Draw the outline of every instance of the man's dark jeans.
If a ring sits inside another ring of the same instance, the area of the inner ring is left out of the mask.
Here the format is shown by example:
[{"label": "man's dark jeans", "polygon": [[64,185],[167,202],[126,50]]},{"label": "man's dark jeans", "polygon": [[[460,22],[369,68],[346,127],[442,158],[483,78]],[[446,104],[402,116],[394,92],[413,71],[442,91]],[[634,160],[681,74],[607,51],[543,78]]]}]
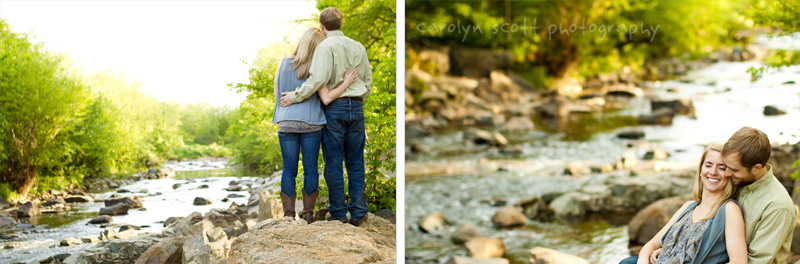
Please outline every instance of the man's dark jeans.
[{"label": "man's dark jeans", "polygon": [[[358,99],[352,98],[338,99],[323,107],[327,123],[323,131],[323,141],[322,146],[325,163],[324,176],[328,186],[330,203],[329,212],[333,218],[346,220],[346,212],[350,212],[351,220],[360,221],[368,212],[365,194],[365,177],[364,148],[366,139],[364,113],[362,104]],[[348,181],[348,188],[350,203],[345,202],[343,170],[342,165],[343,161],[347,169]]]}]

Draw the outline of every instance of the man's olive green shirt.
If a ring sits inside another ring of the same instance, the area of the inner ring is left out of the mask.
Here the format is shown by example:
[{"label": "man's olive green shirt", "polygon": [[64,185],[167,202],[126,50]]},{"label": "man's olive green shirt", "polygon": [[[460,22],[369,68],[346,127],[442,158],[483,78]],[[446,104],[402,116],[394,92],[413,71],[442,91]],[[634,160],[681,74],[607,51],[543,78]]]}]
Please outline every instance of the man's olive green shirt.
[{"label": "man's olive green shirt", "polygon": [[326,39],[319,43],[314,53],[312,63],[309,70],[309,77],[302,85],[294,91],[288,94],[290,100],[294,103],[302,102],[316,92],[325,85],[330,89],[334,89],[343,82],[345,70],[357,69],[358,72],[356,80],[349,86],[345,90],[339,97],[360,97],[363,104],[366,101],[371,89],[372,76],[371,69],[367,56],[365,47],[361,44],[343,35],[342,31],[332,31],[327,34]]},{"label": "man's olive green shirt", "polygon": [[768,164],[768,172],[758,180],[751,184],[742,188],[738,200],[744,214],[745,232],[745,239],[748,249],[748,263],[752,264],[769,263],[786,263],[789,254],[797,216],[793,202],[783,185],[779,182],[773,174],[772,166]]}]

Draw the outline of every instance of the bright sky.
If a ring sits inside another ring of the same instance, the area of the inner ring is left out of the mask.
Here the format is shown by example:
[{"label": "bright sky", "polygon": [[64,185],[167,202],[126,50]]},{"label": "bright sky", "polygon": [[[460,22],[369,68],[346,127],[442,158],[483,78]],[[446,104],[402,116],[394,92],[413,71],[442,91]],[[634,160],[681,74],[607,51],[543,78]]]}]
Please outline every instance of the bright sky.
[{"label": "bright sky", "polygon": [[35,37],[35,42],[42,42],[47,49],[65,55],[89,72],[96,72],[106,70],[124,74],[129,81],[137,80],[142,83],[141,91],[160,100],[188,103],[206,102],[211,104],[237,106],[245,97],[229,90],[225,84],[248,81],[248,67],[241,60],[252,63],[258,50],[273,42],[282,41],[287,34],[299,34],[303,29],[294,27],[295,23],[286,23],[299,19],[307,19],[318,12],[313,1],[89,1],[28,1],[0,0],[0,18],[5,19],[13,31],[27,33]]}]

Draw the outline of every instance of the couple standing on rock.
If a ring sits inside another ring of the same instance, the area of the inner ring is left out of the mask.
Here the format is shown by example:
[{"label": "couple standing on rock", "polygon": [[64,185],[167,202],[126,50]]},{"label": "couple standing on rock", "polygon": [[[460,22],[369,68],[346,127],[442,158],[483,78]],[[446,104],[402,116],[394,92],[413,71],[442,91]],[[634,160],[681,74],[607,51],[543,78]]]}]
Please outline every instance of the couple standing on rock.
[{"label": "couple standing on rock", "polygon": [[641,249],[638,257],[631,257],[623,260],[619,264],[677,263],[786,263],[791,245],[797,216],[794,204],[786,190],[773,174],[772,166],[767,163],[771,154],[771,147],[766,134],[755,128],[743,127],[732,135],[724,145],[714,144],[707,147],[702,156],[693,192],[694,200],[687,202],[676,212],[665,226]]},{"label": "couple standing on rock", "polygon": [[[328,187],[330,220],[336,220],[358,226],[366,219],[368,211],[365,194],[365,175],[364,152],[366,137],[363,105],[371,89],[372,76],[365,46],[343,35],[340,30],[342,23],[342,12],[336,8],[330,6],[321,12],[319,18],[320,28],[310,28],[303,33],[291,55],[283,58],[277,68],[274,79],[275,107],[272,123],[278,123],[278,134],[283,162],[280,195],[285,217],[295,217],[295,203],[297,194],[295,190],[299,156],[302,152],[304,180],[302,193],[303,201],[302,218],[311,224],[319,186],[318,157],[321,146],[325,163],[324,174]],[[343,160],[347,169],[350,203],[345,202],[343,172]],[[349,211],[350,219],[346,218]]]}]

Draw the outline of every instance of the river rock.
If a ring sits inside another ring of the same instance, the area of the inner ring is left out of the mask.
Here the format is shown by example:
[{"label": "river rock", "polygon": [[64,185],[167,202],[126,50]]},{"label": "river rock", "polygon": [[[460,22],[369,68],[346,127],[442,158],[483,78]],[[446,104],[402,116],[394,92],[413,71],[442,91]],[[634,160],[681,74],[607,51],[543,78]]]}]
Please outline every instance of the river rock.
[{"label": "river rock", "polygon": [[684,196],[673,197],[661,199],[649,205],[635,214],[628,226],[630,246],[642,246],[655,236],[670,219],[675,212],[686,202],[690,200],[691,196],[682,195]]},{"label": "river rock", "polygon": [[520,209],[515,207],[507,206],[499,208],[493,216],[492,221],[495,227],[502,228],[507,228],[520,226],[524,226],[527,222],[527,218],[522,214]]},{"label": "river rock", "polygon": [[203,216],[198,212],[192,212],[191,214],[169,226],[162,231],[162,235],[170,237],[175,236],[180,236],[188,234],[190,227],[203,220]]},{"label": "river rock", "polygon": [[181,263],[183,258],[183,248],[185,237],[180,236],[166,239],[159,242],[150,247],[144,252],[139,257],[134,264],[149,264],[172,263]]},{"label": "river rock", "polygon": [[475,226],[470,223],[463,223],[458,226],[458,228],[452,233],[451,237],[452,241],[456,244],[462,244],[466,243],[469,239],[481,236],[480,232]]},{"label": "river rock", "polygon": [[671,155],[670,154],[660,149],[653,149],[655,150],[651,150],[647,151],[642,160],[663,160],[669,157]]},{"label": "river rock", "polygon": [[107,227],[102,231],[101,231],[99,236],[97,237],[101,240],[106,240],[118,237],[116,235],[117,233],[114,228],[115,227]]},{"label": "river rock", "polygon": [[554,216],[554,212],[542,197],[536,196],[518,202],[513,206],[521,208],[523,213],[526,217],[534,220],[543,221],[548,221],[552,220]]},{"label": "river rock", "polygon": [[617,173],[604,180],[571,192],[565,193],[554,199],[549,205],[554,211],[557,217],[568,219],[583,219],[591,215],[598,215],[631,216],[643,208],[659,199],[681,195],[691,192],[694,180],[694,172],[687,170],[669,171],[634,177]]},{"label": "river rock", "polygon": [[510,131],[514,132],[525,131],[533,130],[535,127],[534,123],[530,119],[526,117],[513,117],[504,124],[502,129],[506,131]]},{"label": "river rock", "polygon": [[196,262],[197,263],[221,263],[226,259],[230,248],[230,242],[221,227],[215,227],[213,222],[206,219],[194,225],[190,228],[189,233],[185,235],[185,240],[183,244],[183,261],[186,263]]},{"label": "river rock", "polygon": [[140,227],[132,225],[123,225],[119,227],[119,232],[123,232],[127,230],[140,230]]},{"label": "river rock", "polygon": [[465,245],[470,255],[475,258],[498,258],[503,257],[506,253],[506,249],[503,242],[502,238],[475,237],[467,241]]},{"label": "river rock", "polygon": [[69,237],[69,238],[62,239],[59,243],[62,247],[66,246],[70,246],[83,244],[83,242],[82,241],[78,239],[73,237]]},{"label": "river rock", "polygon": [[172,189],[177,189],[181,187],[182,185],[183,184],[177,183],[172,185]]},{"label": "river rock", "polygon": [[421,231],[428,232],[432,232],[442,228],[447,224],[447,220],[441,212],[436,211],[422,217],[418,222],[419,227]]},{"label": "river rock", "polygon": [[770,105],[764,107],[763,114],[766,116],[773,116],[782,115],[786,113],[785,111],[777,108],[777,107]]},{"label": "river rock", "polygon": [[639,125],[656,125],[667,126],[671,125],[675,114],[673,110],[669,108],[660,108],[660,109],[652,111],[652,114],[639,116],[637,120]]},{"label": "river rock", "polygon": [[95,243],[100,241],[97,237],[93,236],[86,236],[81,238],[81,242],[85,243],[83,244]]},{"label": "river rock", "polygon": [[102,208],[99,213],[101,215],[109,215],[113,216],[118,215],[124,215],[128,213],[129,208],[127,204],[123,203],[117,203],[112,206],[108,207]]},{"label": "river rock", "polygon": [[210,187],[208,186],[210,185],[204,184],[197,187],[199,189],[207,189]]},{"label": "river rock", "polygon": [[663,108],[667,108],[672,110],[676,115],[681,115],[688,116],[694,119],[695,115],[695,109],[692,102],[692,98],[679,98],[681,99],[669,100],[655,100],[651,101],[651,110],[655,112],[655,111]]},{"label": "river rock", "polygon": [[20,205],[17,211],[17,216],[20,217],[33,217],[41,215],[38,202],[34,201],[30,201],[26,203],[21,205]]},{"label": "river rock", "polygon": [[0,228],[11,226],[15,226],[17,223],[15,219],[11,217],[0,217]]},{"label": "river rock", "polygon": [[224,189],[227,191],[242,191],[242,186],[236,185],[235,186],[231,186],[227,188]]},{"label": "river rock", "polygon": [[55,205],[63,205],[65,204],[65,200],[60,198],[56,198],[58,199],[53,199],[49,200],[42,204],[42,206],[47,207],[49,207]]},{"label": "river rock", "polygon": [[282,205],[280,201],[270,198],[272,194],[266,189],[262,189],[259,195],[258,216],[259,222],[267,219],[274,218],[278,218],[283,217]]},{"label": "river rock", "polygon": [[446,264],[509,264],[509,260],[504,258],[476,258],[456,256],[453,256]]},{"label": "river rock", "polygon": [[536,264],[591,264],[586,260],[577,256],[557,251],[552,249],[540,247],[536,247],[530,250],[531,258],[529,263]]},{"label": "river rock", "polygon": [[18,229],[26,229],[35,228],[35,225],[26,223],[18,223],[15,227]]},{"label": "river rock", "polygon": [[625,131],[618,133],[616,136],[619,138],[626,139],[630,139],[634,140],[643,138],[645,137],[645,133],[641,131]]},{"label": "river rock", "polygon": [[84,250],[76,252],[63,260],[64,264],[108,263],[134,263],[147,249],[162,239],[151,235],[144,235],[132,238],[108,240],[100,242],[91,247]]},{"label": "river rock", "polygon": [[166,227],[173,223],[175,223],[183,219],[185,217],[170,217],[166,219],[163,224],[163,227]]},{"label": "river rock", "polygon": [[261,221],[248,232],[240,236],[233,241],[227,263],[364,263],[393,262],[396,255],[395,226],[384,219],[372,215],[367,218],[365,223],[358,227],[336,221],[320,221],[309,224],[289,218],[277,218]]},{"label": "river rock", "polygon": [[478,145],[485,144],[492,145],[495,143],[495,139],[494,134],[488,131],[472,128],[465,131],[463,136],[464,140],[469,141],[473,143]]},{"label": "river rock", "polygon": [[143,207],[141,199],[139,196],[127,196],[127,197],[112,199],[108,199],[104,201],[104,203],[106,207],[110,207],[117,204],[126,204],[130,210],[131,209],[141,208]]},{"label": "river rock", "polygon": [[196,197],[193,202],[194,205],[208,205],[213,203],[209,200],[201,197]]},{"label": "river rock", "polygon": [[223,228],[228,226],[241,219],[238,216],[231,212],[227,210],[219,208],[214,208],[208,211],[204,216],[204,218],[212,222],[214,226]]},{"label": "river rock", "polygon": [[225,197],[228,198],[232,198],[230,199],[237,198],[241,198],[246,196],[239,194],[232,193],[234,194],[230,194]]},{"label": "river rock", "polygon": [[113,219],[111,216],[107,215],[101,215],[99,216],[94,218],[89,221],[89,224],[102,224],[111,222]]}]

